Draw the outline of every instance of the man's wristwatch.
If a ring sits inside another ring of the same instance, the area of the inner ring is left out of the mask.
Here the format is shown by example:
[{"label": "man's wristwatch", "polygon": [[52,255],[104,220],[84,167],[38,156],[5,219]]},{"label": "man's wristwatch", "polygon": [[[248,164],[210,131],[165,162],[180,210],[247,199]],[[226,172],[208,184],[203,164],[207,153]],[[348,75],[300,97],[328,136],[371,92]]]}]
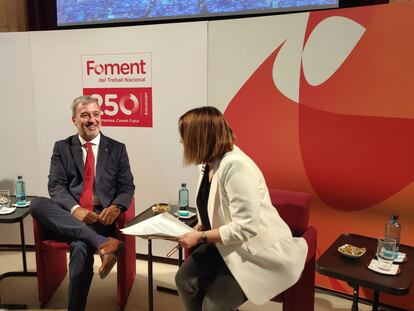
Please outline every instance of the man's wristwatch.
[{"label": "man's wristwatch", "polygon": [[200,238],[201,242],[206,244],[207,242],[208,244],[208,240],[206,235],[206,231],[202,231],[201,234]]}]

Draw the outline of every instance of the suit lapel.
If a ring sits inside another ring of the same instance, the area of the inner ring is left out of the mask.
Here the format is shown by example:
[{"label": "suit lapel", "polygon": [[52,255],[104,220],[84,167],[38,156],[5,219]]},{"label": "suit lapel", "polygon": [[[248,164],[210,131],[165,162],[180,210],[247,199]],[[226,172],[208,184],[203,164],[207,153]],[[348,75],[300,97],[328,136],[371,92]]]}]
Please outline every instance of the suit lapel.
[{"label": "suit lapel", "polygon": [[[197,210],[198,211],[199,208],[197,205],[197,198],[199,190],[204,173],[205,168],[205,164],[201,164],[203,165],[199,165],[200,174],[199,175],[197,186],[195,194],[195,198],[194,198]],[[201,223],[201,221],[200,217],[199,212],[197,212],[197,213],[198,222]]]},{"label": "suit lapel", "polygon": [[220,198],[216,197],[218,193],[218,171],[221,160],[221,159],[215,162],[213,170],[213,176],[211,182],[209,195],[208,206],[208,213],[211,226],[214,228],[216,227],[214,221],[217,210],[216,206],[217,206],[221,203],[216,201],[220,200],[218,199]]},{"label": "suit lapel", "polygon": [[195,201],[197,204],[197,197],[201,183],[204,173],[205,167],[207,165],[203,164],[199,166],[200,172],[199,176],[196,190],[195,195]]},{"label": "suit lapel", "polygon": [[81,144],[77,135],[73,135],[71,141],[71,149],[74,161],[82,176],[83,178],[84,165],[84,161],[83,163]]},{"label": "suit lapel", "polygon": [[99,180],[107,161],[110,147],[110,145],[109,141],[101,132],[101,136],[98,151],[98,156],[96,166],[96,180]]}]

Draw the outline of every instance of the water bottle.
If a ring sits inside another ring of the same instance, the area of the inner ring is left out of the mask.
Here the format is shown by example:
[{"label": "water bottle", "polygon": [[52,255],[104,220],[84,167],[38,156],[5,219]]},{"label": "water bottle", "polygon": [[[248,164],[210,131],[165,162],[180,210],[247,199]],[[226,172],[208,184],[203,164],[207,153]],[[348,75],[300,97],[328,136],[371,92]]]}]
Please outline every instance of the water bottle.
[{"label": "water bottle", "polygon": [[23,176],[18,176],[16,183],[16,195],[17,203],[15,204],[21,205],[25,205],[26,203],[26,198],[25,183],[22,177]]},{"label": "water bottle", "polygon": [[180,188],[179,193],[178,205],[180,210],[187,210],[187,209],[189,206],[189,192],[187,188],[186,187],[186,183],[182,183]]},{"label": "water bottle", "polygon": [[385,237],[391,238],[396,240],[396,251],[394,257],[397,258],[399,254],[399,250],[401,231],[401,226],[398,221],[398,215],[393,214],[392,216],[391,214],[390,220],[386,223],[385,230]]}]

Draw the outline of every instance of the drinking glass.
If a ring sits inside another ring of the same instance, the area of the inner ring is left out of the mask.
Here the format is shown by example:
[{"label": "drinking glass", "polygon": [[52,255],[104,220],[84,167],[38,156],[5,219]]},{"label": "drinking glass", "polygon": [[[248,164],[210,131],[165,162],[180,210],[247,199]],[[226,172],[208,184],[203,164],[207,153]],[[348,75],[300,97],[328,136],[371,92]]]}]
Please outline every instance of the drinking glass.
[{"label": "drinking glass", "polygon": [[383,237],[379,238],[378,237],[378,242],[376,255],[378,260],[378,267],[383,270],[387,271],[391,270],[394,258],[394,256],[396,249],[396,240],[391,238]]},{"label": "drinking glass", "polygon": [[8,208],[10,203],[10,195],[9,190],[0,190],[0,210],[4,208]]}]

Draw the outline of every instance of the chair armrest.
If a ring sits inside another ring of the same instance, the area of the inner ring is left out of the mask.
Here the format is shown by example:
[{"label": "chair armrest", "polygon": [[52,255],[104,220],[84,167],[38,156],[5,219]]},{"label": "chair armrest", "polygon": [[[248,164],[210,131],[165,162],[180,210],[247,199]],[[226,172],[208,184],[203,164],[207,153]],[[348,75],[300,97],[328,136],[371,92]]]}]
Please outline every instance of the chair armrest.
[{"label": "chair armrest", "polygon": [[45,250],[51,250],[49,249],[58,250],[62,250],[66,251],[69,250],[70,247],[68,243],[64,242],[60,242],[53,240],[45,240],[40,243],[42,249]]}]

